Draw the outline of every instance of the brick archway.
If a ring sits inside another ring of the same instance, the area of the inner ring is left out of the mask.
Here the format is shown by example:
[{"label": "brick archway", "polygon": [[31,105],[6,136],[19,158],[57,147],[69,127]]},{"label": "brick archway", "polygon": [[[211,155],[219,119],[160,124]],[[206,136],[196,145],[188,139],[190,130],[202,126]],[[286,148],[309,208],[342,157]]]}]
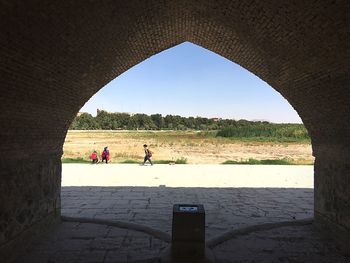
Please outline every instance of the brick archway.
[{"label": "brick archway", "polygon": [[1,85],[0,107],[1,133],[1,151],[9,157],[1,160],[0,185],[2,204],[0,244],[2,248],[14,245],[27,233],[30,237],[33,224],[48,221],[51,215],[59,215],[61,162],[62,147],[68,126],[76,113],[89,98],[108,82],[139,62],[165,49],[186,41],[202,46],[246,68],[267,82],[284,96],[299,114],[311,134],[315,158],[315,209],[316,221],[332,229],[337,238],[349,243],[350,215],[349,197],[350,193],[349,157],[350,153],[350,109],[350,74],[349,3],[345,1],[322,1],[302,3],[222,1],[199,0],[195,1],[167,1],[82,1],[38,2],[0,1],[1,19],[0,23]]}]

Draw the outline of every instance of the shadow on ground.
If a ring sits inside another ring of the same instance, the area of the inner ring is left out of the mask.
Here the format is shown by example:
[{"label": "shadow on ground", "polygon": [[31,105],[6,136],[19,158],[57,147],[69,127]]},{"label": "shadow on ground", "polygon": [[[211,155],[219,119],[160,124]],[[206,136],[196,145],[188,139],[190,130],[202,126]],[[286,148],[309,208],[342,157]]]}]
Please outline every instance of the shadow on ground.
[{"label": "shadow on ground", "polygon": [[[32,243],[26,254],[20,256],[16,263],[33,262],[39,263],[102,262],[163,262],[161,256],[169,246],[169,240],[158,238],[154,235],[128,228],[127,224],[144,226],[168,233],[171,231],[172,205],[176,203],[203,203],[206,210],[206,235],[208,248],[214,257],[213,262],[241,263],[256,262],[350,262],[349,258],[342,257],[332,241],[323,239],[308,219],[300,225],[301,219],[313,217],[313,189],[273,188],[170,188],[161,186],[159,187],[62,187],[62,217],[85,218],[100,223],[72,222],[64,222]],[[210,242],[221,236],[225,236],[225,232],[227,238],[220,242]],[[286,224],[280,223],[285,221],[291,221]]]},{"label": "shadow on ground", "polygon": [[206,213],[206,238],[213,237],[229,230],[258,224],[303,219],[313,217],[313,189],[305,188],[210,188],[188,187],[175,188],[160,186],[158,187],[62,187],[62,215],[72,217],[79,217],[130,222],[145,225],[169,233],[171,232],[172,206],[177,203],[199,203],[204,205]]}]

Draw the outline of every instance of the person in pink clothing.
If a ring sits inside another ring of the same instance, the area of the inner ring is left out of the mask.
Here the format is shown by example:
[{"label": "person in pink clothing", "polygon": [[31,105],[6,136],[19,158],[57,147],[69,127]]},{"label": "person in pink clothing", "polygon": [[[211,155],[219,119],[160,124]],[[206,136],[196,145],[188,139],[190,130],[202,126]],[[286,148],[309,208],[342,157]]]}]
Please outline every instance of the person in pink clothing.
[{"label": "person in pink clothing", "polygon": [[104,148],[104,149],[102,153],[101,160],[102,158],[102,163],[105,159],[106,163],[107,164],[110,158],[110,154],[107,146],[105,147]]}]

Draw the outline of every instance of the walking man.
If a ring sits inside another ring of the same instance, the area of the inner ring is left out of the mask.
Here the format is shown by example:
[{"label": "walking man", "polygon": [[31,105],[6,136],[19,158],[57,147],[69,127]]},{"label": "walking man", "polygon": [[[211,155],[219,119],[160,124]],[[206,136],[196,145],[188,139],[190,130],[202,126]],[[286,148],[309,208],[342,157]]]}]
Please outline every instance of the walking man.
[{"label": "walking man", "polygon": [[149,147],[145,144],[143,145],[144,149],[145,155],[143,164],[144,166],[147,160],[149,161],[152,166],[153,164],[151,160],[152,154],[152,152],[146,147]]}]

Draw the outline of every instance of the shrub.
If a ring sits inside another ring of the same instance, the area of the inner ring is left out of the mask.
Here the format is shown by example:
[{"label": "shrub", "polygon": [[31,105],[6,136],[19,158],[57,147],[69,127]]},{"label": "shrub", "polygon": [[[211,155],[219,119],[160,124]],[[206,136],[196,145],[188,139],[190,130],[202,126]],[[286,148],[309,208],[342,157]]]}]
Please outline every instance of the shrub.
[{"label": "shrub", "polygon": [[238,161],[234,160],[228,160],[222,163],[223,164],[238,164],[257,165],[292,165],[296,164],[291,160],[287,159],[266,159],[260,160],[249,158],[251,159],[246,160],[242,160]]},{"label": "shrub", "polygon": [[252,138],[260,140],[275,141],[292,141],[311,140],[306,129],[303,124],[283,124],[261,123],[251,123],[249,124],[245,124],[227,127],[222,129],[218,131],[216,136],[222,137],[235,138],[240,138],[238,139],[247,138]]},{"label": "shrub", "polygon": [[63,163],[91,163],[91,161],[89,160],[84,159],[80,157],[76,158],[62,158],[61,161]]},{"label": "shrub", "polygon": [[178,164],[187,164],[187,158],[182,157],[177,159],[176,159],[175,163]]}]

